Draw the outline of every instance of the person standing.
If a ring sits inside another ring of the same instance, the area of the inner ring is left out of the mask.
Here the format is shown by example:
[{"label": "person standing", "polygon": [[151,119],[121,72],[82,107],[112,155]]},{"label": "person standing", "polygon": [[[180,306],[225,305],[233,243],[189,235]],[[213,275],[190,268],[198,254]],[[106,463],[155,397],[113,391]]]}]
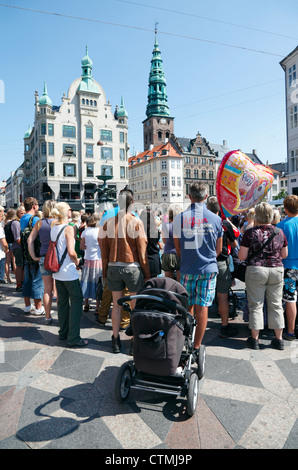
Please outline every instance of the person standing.
[{"label": "person standing", "polygon": [[[28,247],[29,253],[33,260],[39,263],[39,267],[43,281],[44,287],[43,301],[45,312],[45,323],[49,325],[52,323],[51,311],[52,301],[52,297],[54,289],[54,283],[51,271],[47,271],[44,267],[44,260],[49,245],[51,228],[56,222],[52,215],[52,211],[56,205],[56,202],[52,200],[46,200],[43,206],[42,213],[42,219],[35,224],[31,233],[28,239]],[[41,242],[40,255],[38,258],[34,249],[34,242],[38,236]]]},{"label": "person standing", "polygon": [[[147,239],[142,221],[131,212],[133,201],[132,191],[128,190],[122,190],[119,195],[118,201],[119,209],[116,216],[109,219],[104,223],[103,230],[100,234],[101,239],[102,269],[103,284],[107,283],[108,288],[112,293],[113,298],[112,321],[113,334],[112,337],[112,348],[114,353],[119,353],[121,345],[119,334],[121,321],[121,308],[118,304],[118,299],[123,297],[125,286],[131,295],[135,295],[139,289],[143,286],[144,282],[150,278],[149,266],[147,252]],[[131,309],[133,309],[135,304],[135,300],[131,300]]]},{"label": "person standing", "polygon": [[162,229],[162,239],[164,244],[164,248],[161,261],[163,270],[166,278],[167,277],[174,279],[176,275],[176,280],[180,283],[180,260],[177,255],[173,237],[173,221],[176,215],[182,211],[179,206],[170,206],[168,213],[168,222],[163,222]]},{"label": "person standing", "polygon": [[24,275],[24,264],[21,245],[21,231],[20,220],[26,212],[24,206],[19,206],[16,211],[16,216],[13,220],[11,224],[11,229],[14,240],[12,246],[12,250],[15,260],[16,267],[15,271],[16,283],[16,292],[22,291],[22,287]]},{"label": "person standing", "polygon": [[[41,300],[43,297],[43,283],[41,274],[38,263],[36,262],[29,263],[29,261],[25,259],[23,251],[24,271],[24,279],[22,291],[25,304],[24,313],[32,313],[35,315],[44,315],[45,311]],[[32,228],[39,219],[36,215],[39,207],[38,202],[35,198],[29,197],[24,200],[24,206],[26,213],[20,218],[20,223],[21,235],[32,219]],[[34,300],[35,305],[31,305],[31,295]]]},{"label": "person standing", "polygon": [[176,216],[174,220],[174,241],[177,254],[180,258],[180,263],[181,283],[186,289],[189,295],[189,311],[196,317],[197,323],[196,332],[194,342],[194,349],[199,350],[206,330],[208,318],[208,307],[212,305],[215,296],[216,284],[216,279],[218,271],[217,260],[217,256],[222,252],[222,243],[223,231],[220,217],[207,209],[205,202],[207,195],[207,185],[197,182],[190,185],[189,192],[189,196],[191,203],[187,210]]},{"label": "person standing", "polygon": [[60,235],[57,244],[57,251],[59,256],[59,260],[63,261],[59,270],[53,274],[53,278],[55,279],[58,299],[58,307],[59,339],[63,340],[66,339],[69,347],[85,347],[89,342],[80,337],[80,323],[82,312],[83,297],[79,279],[79,274],[77,269],[79,266],[79,262],[77,254],[75,250],[75,242],[73,229],[68,223],[71,213],[71,209],[68,204],[64,202],[59,202],[51,213],[57,220],[56,224],[51,228],[50,239],[55,242],[60,232]]},{"label": "person standing", "polygon": [[[222,325],[220,331],[219,336],[223,338],[227,338],[235,336],[238,334],[238,329],[229,324],[229,292],[232,285],[232,277],[230,269],[229,246],[235,248],[237,244],[236,238],[233,227],[230,221],[226,219],[222,220],[223,232],[222,252],[218,255],[217,260],[218,272],[216,286],[216,292],[218,303],[218,312],[221,318]],[[218,215],[220,214],[220,207],[217,199],[214,195],[207,199],[207,208],[212,212]]]},{"label": "person standing", "polygon": [[[5,217],[4,212],[4,208],[2,212],[0,209],[0,260],[4,260],[5,263],[6,252],[7,254],[8,250],[8,245],[5,236],[4,227],[3,229],[2,221],[3,221]],[[5,295],[0,294],[0,301],[7,300],[9,300],[10,299],[4,296]]]},{"label": "person standing", "polygon": [[4,228],[6,240],[8,244],[8,250],[6,254],[5,263],[5,269],[6,279],[9,284],[13,282],[10,275],[10,269],[15,275],[16,271],[15,259],[12,251],[12,247],[14,240],[13,234],[11,228],[12,221],[16,218],[16,213],[15,209],[9,209],[6,214],[5,222],[4,224]]},{"label": "person standing", "polygon": [[284,272],[282,259],[288,255],[287,240],[284,233],[281,229],[275,227],[271,224],[272,218],[272,208],[266,201],[255,205],[255,226],[245,231],[238,254],[239,259],[245,261],[249,256],[245,277],[245,281],[247,294],[249,313],[249,326],[251,333],[247,340],[247,347],[254,349],[259,349],[259,333],[264,327],[264,316],[263,312],[264,300],[266,298],[268,321],[268,328],[274,330],[275,336],[271,344],[275,349],[284,349],[284,345],[282,339],[282,334],[284,326],[284,318],[282,306],[282,299]]},{"label": "person standing", "polygon": [[283,259],[284,273],[284,281],[283,298],[286,303],[286,322],[287,328],[283,333],[283,338],[290,341],[295,340],[295,325],[297,314],[297,303],[298,275],[298,199],[298,195],[289,195],[284,200],[284,209],[287,217],[277,224],[277,227],[282,229],[288,241],[288,257]]},{"label": "person standing", "polygon": [[[95,213],[88,219],[87,228],[83,231],[80,246],[81,250],[84,250],[84,263],[82,269],[81,282],[81,286],[85,304],[84,307],[84,311],[89,311],[89,299],[96,300],[96,293],[99,280],[102,275],[102,268],[101,253],[98,241],[99,228],[98,226],[100,215]],[[97,300],[96,311],[98,312],[98,302]]]}]

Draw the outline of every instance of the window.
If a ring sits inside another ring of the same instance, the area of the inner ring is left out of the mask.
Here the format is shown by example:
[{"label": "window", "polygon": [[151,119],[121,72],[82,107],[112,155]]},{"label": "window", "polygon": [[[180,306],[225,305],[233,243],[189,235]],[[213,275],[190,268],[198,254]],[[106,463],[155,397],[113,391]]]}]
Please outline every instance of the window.
[{"label": "window", "polygon": [[41,124],[41,135],[46,135],[46,124]]},{"label": "window", "polygon": [[202,179],[206,179],[206,170],[202,170]]},{"label": "window", "polygon": [[54,143],[50,142],[48,144],[48,154],[49,156],[53,156],[54,154]]},{"label": "window", "polygon": [[64,125],[63,126],[63,137],[70,137],[75,138],[76,136],[76,128],[74,126]]},{"label": "window", "polygon": [[191,178],[191,170],[190,169],[186,169],[186,178]]},{"label": "window", "polygon": [[197,169],[195,169],[194,172],[194,178],[197,179],[199,178],[199,173]]},{"label": "window", "polygon": [[125,136],[124,132],[120,132],[119,134],[120,138],[120,143],[125,143]]},{"label": "window", "polygon": [[190,163],[190,157],[185,157],[185,163]]},{"label": "window", "polygon": [[113,176],[113,167],[110,165],[102,165],[101,168],[101,174],[106,175]]},{"label": "window", "polygon": [[197,154],[201,155],[202,154],[202,150],[201,147],[197,147]]},{"label": "window", "polygon": [[206,158],[202,158],[201,160],[201,164],[204,165],[206,165]]},{"label": "window", "polygon": [[72,144],[63,144],[63,155],[66,156],[76,156],[76,145]]},{"label": "window", "polygon": [[209,171],[209,179],[213,179],[213,171]]},{"label": "window", "polygon": [[111,130],[101,129],[101,136],[100,134],[101,140],[108,141],[112,141],[112,132]]},{"label": "window", "polygon": [[181,161],[179,160],[177,160],[177,169],[181,169]]},{"label": "window", "polygon": [[292,150],[290,156],[290,172],[297,172],[298,170],[298,149],[294,149],[296,150]]},{"label": "window", "polygon": [[49,123],[48,126],[48,134],[49,136],[53,136],[54,134],[54,124]]},{"label": "window", "polygon": [[121,166],[120,169],[120,177],[121,179],[125,179],[125,167]]},{"label": "window", "polygon": [[86,126],[86,138],[89,139],[93,139],[93,127],[91,126]]},{"label": "window", "polygon": [[49,176],[53,176],[51,177],[55,176],[54,165],[53,161],[52,163],[51,161],[49,164]]},{"label": "window", "polygon": [[181,177],[178,176],[177,179],[177,186],[181,187]]},{"label": "window", "polygon": [[194,157],[193,159],[193,163],[196,164],[198,164],[198,157]]},{"label": "window", "polygon": [[164,175],[161,179],[162,187],[167,187],[167,177],[165,176]]},{"label": "window", "polygon": [[175,176],[172,176],[171,178],[171,182],[172,186],[175,186],[176,184],[176,180]]},{"label": "window", "polygon": [[290,108],[290,128],[292,128],[292,129],[297,127],[298,120],[297,119],[298,115],[297,112],[298,108],[297,105],[295,105]]},{"label": "window", "polygon": [[159,131],[158,134],[158,140],[162,140],[162,132]]},{"label": "window", "polygon": [[167,168],[167,161],[161,161],[161,170],[166,170]]},{"label": "window", "polygon": [[86,177],[93,177],[94,175],[94,164],[90,163],[87,163],[86,166]]},{"label": "window", "polygon": [[120,160],[123,161],[125,160],[125,150],[121,148],[120,149]]},{"label": "window", "polygon": [[47,144],[46,142],[42,142],[41,145],[41,155],[47,155]]},{"label": "window", "polygon": [[175,169],[175,160],[171,160],[171,168],[174,169]]},{"label": "window", "polygon": [[289,68],[288,73],[289,83],[289,87],[291,87],[293,83],[296,79],[296,65],[294,64],[290,67]]},{"label": "window", "polygon": [[112,148],[105,147],[101,147],[101,159],[113,159],[113,153]]},{"label": "window", "polygon": [[93,145],[88,145],[90,144],[86,145],[86,157],[91,158],[94,156],[93,153]]},{"label": "window", "polygon": [[155,161],[153,164],[153,172],[156,172],[157,168],[156,163]]},{"label": "window", "polygon": [[76,175],[76,165],[74,164],[63,164],[63,176],[68,177],[75,177]]}]

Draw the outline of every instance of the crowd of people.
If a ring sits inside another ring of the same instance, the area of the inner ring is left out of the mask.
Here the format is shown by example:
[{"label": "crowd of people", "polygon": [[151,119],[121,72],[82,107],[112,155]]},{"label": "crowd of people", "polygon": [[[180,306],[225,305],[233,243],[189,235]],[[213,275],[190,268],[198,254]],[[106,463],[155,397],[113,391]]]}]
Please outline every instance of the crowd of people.
[{"label": "crowd of people", "polygon": [[[229,292],[237,276],[239,266],[245,266],[245,284],[249,313],[248,324],[250,331],[246,344],[249,348],[258,349],[260,332],[264,327],[264,311],[266,306],[266,321],[269,329],[275,331],[271,346],[279,350],[284,349],[284,339],[290,341],[296,338],[298,262],[298,196],[287,196],[284,201],[285,217],[280,221],[280,215],[267,202],[261,202],[241,217],[221,218],[219,202],[215,196],[208,197],[206,185],[195,181],[189,188],[190,206],[183,212],[179,207],[171,206],[163,221],[150,210],[145,208],[140,214],[134,212],[133,192],[127,187],[119,193],[118,205],[103,213],[86,214],[73,211],[66,202],[45,201],[40,213],[37,200],[29,196],[17,210],[0,208],[0,283],[13,283],[11,272],[15,275],[16,291],[21,292],[24,299],[24,314],[44,316],[46,325],[52,324],[52,303],[57,301],[59,338],[67,341],[68,347],[85,347],[89,342],[81,337],[80,326],[82,312],[91,309],[90,299],[95,301],[95,317],[98,325],[105,325],[112,304],[112,352],[119,353],[121,349],[120,332],[129,326],[129,313],[118,304],[118,299],[128,294],[134,296],[151,277],[164,276],[175,279],[184,286],[188,294],[189,311],[196,317],[197,323],[194,345],[195,351],[199,352],[207,326],[209,308],[217,297],[218,310],[221,320],[220,336],[224,338],[235,337],[239,330],[229,323]],[[50,242],[56,243],[60,269],[56,272],[50,271],[45,261]],[[10,300],[0,292],[0,301]],[[135,300],[131,300],[131,309],[135,308]]]}]

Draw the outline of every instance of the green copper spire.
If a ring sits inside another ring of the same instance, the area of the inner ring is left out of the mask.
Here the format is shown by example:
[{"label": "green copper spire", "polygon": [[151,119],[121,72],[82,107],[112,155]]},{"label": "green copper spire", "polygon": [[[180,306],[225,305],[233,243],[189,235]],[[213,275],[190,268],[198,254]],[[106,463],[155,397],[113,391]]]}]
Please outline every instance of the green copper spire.
[{"label": "green copper spire", "polygon": [[128,117],[128,115],[125,107],[124,104],[123,95],[121,98],[121,103],[120,107],[117,111],[117,117]]},{"label": "green copper spire", "polygon": [[47,105],[51,107],[52,107],[52,101],[49,97],[47,91],[47,86],[45,81],[44,84],[44,89],[43,94],[39,100],[39,105]]},{"label": "green copper spire", "polygon": [[153,51],[152,55],[151,66],[149,77],[148,102],[146,112],[147,117],[156,116],[169,116],[169,107],[167,103],[166,85],[166,81],[165,76],[163,69],[163,62],[161,58],[161,54],[159,49],[157,37],[157,32],[155,29],[155,42]]},{"label": "green copper spire", "polygon": [[94,81],[92,75],[92,71],[93,63],[88,54],[88,48],[86,45],[86,53],[81,62],[82,68],[82,79],[78,89],[80,91],[87,91],[96,93],[100,93],[98,87]]}]

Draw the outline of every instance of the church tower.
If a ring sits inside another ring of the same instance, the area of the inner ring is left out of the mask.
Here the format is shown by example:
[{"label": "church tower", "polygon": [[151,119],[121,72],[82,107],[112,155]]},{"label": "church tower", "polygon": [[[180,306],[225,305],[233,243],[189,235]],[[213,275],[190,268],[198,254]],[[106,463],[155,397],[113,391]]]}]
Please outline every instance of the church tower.
[{"label": "church tower", "polygon": [[148,150],[151,145],[156,146],[160,145],[174,133],[174,118],[170,116],[166,88],[166,81],[163,68],[163,64],[157,38],[157,31],[155,28],[155,42],[152,55],[151,66],[149,77],[148,96],[148,101],[146,111],[147,118],[143,122],[144,151]]}]

